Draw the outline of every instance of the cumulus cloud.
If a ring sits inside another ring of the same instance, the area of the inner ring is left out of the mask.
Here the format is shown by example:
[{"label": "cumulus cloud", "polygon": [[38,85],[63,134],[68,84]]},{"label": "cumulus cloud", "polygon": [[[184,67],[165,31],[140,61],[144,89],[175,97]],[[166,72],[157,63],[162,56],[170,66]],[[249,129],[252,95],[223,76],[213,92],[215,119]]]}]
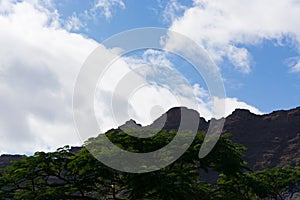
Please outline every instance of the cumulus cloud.
[{"label": "cumulus cloud", "polygon": [[[99,83],[96,95],[97,100],[95,106],[99,124],[103,131],[117,126],[132,118],[143,124],[150,124],[154,119],[158,117],[169,109],[175,106],[185,105],[189,107],[195,107],[190,99],[187,99],[193,95],[193,90],[189,87],[188,83],[175,69],[171,61],[167,59],[165,54],[159,51],[150,49],[145,51],[141,56],[127,56],[123,57],[112,64],[101,79]],[[155,107],[160,107],[159,112],[150,112]],[[125,95],[124,90],[129,90],[129,96]],[[115,113],[112,112],[115,111],[111,108],[116,106]],[[113,101],[113,96],[118,98]],[[135,82],[136,86],[132,87]]]},{"label": "cumulus cloud", "polygon": [[[284,38],[288,38],[297,44],[299,50],[300,30],[298,19],[300,18],[300,2],[291,0],[279,0],[275,2],[270,0],[258,0],[250,1],[230,0],[225,3],[221,0],[194,0],[193,6],[185,11],[182,17],[176,18],[171,25],[170,29],[186,35],[194,40],[208,51],[210,55],[215,61],[220,62],[227,57],[235,67],[240,71],[248,74],[251,70],[251,56],[247,49],[240,45],[255,45],[259,44],[264,40],[276,40],[278,45],[285,45],[282,42]],[[167,10],[165,12],[171,12]]]},{"label": "cumulus cloud", "polygon": [[[168,57],[166,52],[150,49],[148,49],[139,56],[129,56],[123,57],[112,64],[101,79],[97,87],[95,107],[97,118],[102,131],[118,126],[131,118],[144,125],[148,125],[159,116],[171,108],[177,106],[185,106],[197,110],[201,116],[207,119],[225,117],[229,115],[237,108],[241,108],[248,109],[252,112],[258,114],[262,114],[258,109],[244,102],[240,101],[236,98],[224,98],[220,99],[215,97],[211,97],[208,91],[198,84],[191,85],[187,79],[175,69],[175,64]],[[137,87],[133,88],[130,86],[134,79],[139,79],[141,76],[144,80],[138,83]],[[128,96],[124,95],[125,89],[131,89]],[[133,73],[130,78],[126,77],[129,73]],[[114,95],[119,97],[113,102]],[[220,107],[225,105],[225,109]],[[122,84],[121,88],[118,84]]]},{"label": "cumulus cloud", "polygon": [[[66,144],[78,146],[81,142],[74,129],[72,111],[72,94],[75,81],[81,66],[91,52],[100,44],[79,34],[69,32],[78,26],[71,23],[69,28],[62,24],[58,12],[49,4],[45,5],[35,1],[0,1],[0,46],[0,105],[0,153],[21,153],[45,150],[53,150]],[[201,115],[208,118],[212,116],[211,107],[212,103],[206,90],[199,85],[190,85],[174,68],[173,64],[163,53],[153,50],[147,50],[139,58],[127,56],[121,58],[112,65],[100,82],[99,94],[96,93],[95,109],[99,124],[103,131],[116,126],[130,118],[135,118],[143,124],[147,124],[171,107],[184,105],[198,110]],[[115,90],[129,72],[138,77],[145,77],[145,85],[134,92],[128,98],[123,96],[121,92]],[[229,106],[228,113],[236,107],[247,107],[257,112],[254,108],[236,99],[225,99]],[[111,95],[116,95],[117,116],[122,116],[116,125],[111,109]],[[195,93],[198,107],[188,98]],[[103,55],[112,54],[109,50],[102,46]]]},{"label": "cumulus cloud", "polygon": [[6,152],[32,152],[38,150],[52,150],[60,146],[67,144],[80,144],[73,128],[72,111],[71,107],[72,103],[72,95],[73,85],[77,74],[84,60],[89,54],[98,44],[94,41],[87,39],[80,35],[71,33],[60,27],[59,16],[55,11],[53,12],[39,4],[35,1],[31,2],[27,1],[22,2],[2,1],[6,6],[2,8],[0,19],[0,43],[2,48],[0,50],[0,122],[0,133],[1,137],[0,150]]},{"label": "cumulus cloud", "polygon": [[[225,117],[231,114],[232,114],[233,111],[238,108],[242,109],[246,109],[255,114],[263,114],[261,111],[253,106],[249,105],[246,103],[241,101],[236,98],[228,98],[222,99],[215,97],[214,96],[213,100],[216,107],[216,112],[213,112],[213,113],[212,117],[216,118]],[[225,111],[224,113],[220,113],[217,111],[222,110],[218,108],[218,106],[224,106],[225,104]]]}]

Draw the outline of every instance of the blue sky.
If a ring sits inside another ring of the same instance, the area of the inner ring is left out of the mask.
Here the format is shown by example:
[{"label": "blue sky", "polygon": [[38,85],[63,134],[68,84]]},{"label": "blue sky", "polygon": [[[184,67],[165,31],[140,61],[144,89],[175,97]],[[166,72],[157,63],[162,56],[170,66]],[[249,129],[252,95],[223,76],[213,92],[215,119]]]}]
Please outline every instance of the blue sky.
[{"label": "blue sky", "polygon": [[[245,44],[239,44],[239,47],[243,47],[247,49],[251,56],[251,72],[245,74],[235,69],[231,62],[225,59],[218,64],[225,79],[226,92],[229,97],[236,97],[240,100],[244,101],[265,113],[280,109],[288,109],[299,106],[300,98],[300,93],[296,92],[300,90],[300,77],[299,73],[292,73],[287,63],[287,58],[298,57],[298,44],[295,44],[296,41],[291,41],[288,34],[279,39],[288,41],[280,45],[276,39],[264,39],[258,44],[253,45]],[[111,7],[111,15],[108,19],[100,11],[94,19],[87,19],[84,17],[80,17],[84,11],[90,9],[93,5],[92,0],[88,3],[77,0],[75,1],[54,1],[56,7],[63,18],[66,19],[75,14],[87,25],[80,29],[73,32],[84,34],[88,37],[100,42],[117,33],[134,28],[149,27],[159,27],[170,28],[173,19],[166,19],[166,6],[171,5],[172,1],[155,1],[145,0],[137,1],[131,0],[123,1],[125,8],[117,4]],[[179,4],[187,9],[193,6],[193,2],[189,1],[179,2],[173,1],[174,4]],[[174,13],[180,18],[184,13],[184,9]]]},{"label": "blue sky", "polygon": [[[95,48],[100,46],[103,50],[103,54],[110,54],[109,49],[100,43],[116,34],[133,28],[154,27],[165,28],[185,35],[202,47],[216,64],[224,82],[227,98],[222,100],[226,103],[226,116],[237,108],[244,108],[258,114],[267,113],[277,110],[294,108],[300,105],[300,28],[298,20],[300,16],[300,3],[292,0],[256,0],[250,1],[230,0],[225,3],[221,0],[166,1],[160,0],[95,0],[91,1],[73,0],[0,0],[0,133],[2,139],[0,143],[0,153],[16,153],[33,152],[37,150],[52,150],[65,144],[78,145],[82,142],[78,137],[74,128],[72,109],[72,94],[75,82],[81,66]],[[108,96],[113,93],[113,88],[124,74],[141,65],[153,66],[160,62],[166,67],[171,67],[186,78],[194,92],[200,100],[198,110],[200,114],[208,119],[213,116],[211,112],[211,100],[204,81],[187,62],[180,58],[160,52],[146,50],[128,55],[115,63],[103,87],[98,89],[96,108],[101,131],[117,126],[112,117],[106,117],[110,112],[108,108],[109,103]],[[149,86],[138,92],[130,101],[130,117],[143,124],[149,123],[167,109],[178,104],[170,91],[158,86]],[[172,78],[168,87],[171,91],[180,90],[181,80]],[[153,115],[150,109],[160,103],[162,108]],[[161,96],[165,96],[165,101],[158,100]],[[126,121],[126,115],[119,123]],[[158,73],[163,68],[156,68]]]},{"label": "blue sky", "polygon": [[[254,46],[248,47],[250,53],[251,53],[253,61],[253,68],[250,73],[245,75],[236,73],[232,74],[224,70],[224,76],[228,77],[233,83],[229,83],[226,88],[227,94],[230,96],[236,96],[245,101],[258,108],[262,111],[267,113],[276,110],[293,108],[299,106],[299,104],[300,74],[291,72],[287,64],[287,58],[298,56],[297,50],[288,46],[279,46],[270,41],[264,41],[258,46]],[[232,84],[236,81],[244,86],[236,90]]]}]

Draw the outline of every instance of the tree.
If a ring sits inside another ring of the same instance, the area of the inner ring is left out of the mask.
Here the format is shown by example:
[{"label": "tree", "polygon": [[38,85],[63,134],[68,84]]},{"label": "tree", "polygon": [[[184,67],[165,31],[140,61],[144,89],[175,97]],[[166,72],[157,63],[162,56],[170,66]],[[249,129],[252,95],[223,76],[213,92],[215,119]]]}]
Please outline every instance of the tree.
[{"label": "tree", "polygon": [[105,174],[96,160],[84,149],[79,153],[75,155],[70,152],[70,148],[68,146],[59,149],[55,152],[48,153],[40,152],[35,153],[33,156],[27,156],[8,167],[1,173],[0,186],[1,190],[0,197],[12,199],[99,199],[100,196],[107,192],[105,189],[105,185],[101,185],[103,182],[99,174]]},{"label": "tree", "polygon": [[300,167],[295,167],[287,166],[282,168],[278,167],[271,169],[266,169],[262,171],[254,172],[250,171],[240,174],[236,177],[229,177],[223,174],[220,177],[217,184],[216,195],[221,199],[225,199],[226,196],[229,199],[272,199],[276,200],[293,199],[296,193],[300,191]]},{"label": "tree", "polygon": [[[27,156],[11,165],[0,170],[0,199],[47,199],[83,199],[87,200],[106,199],[128,199],[132,200],[141,199],[167,200],[172,199],[210,200],[214,199],[225,200],[238,199],[242,200],[259,199],[278,199],[293,198],[300,188],[300,168],[287,166],[282,168],[266,169],[259,172],[253,172],[247,168],[242,158],[245,147],[230,140],[230,134],[222,135],[213,149],[205,158],[199,159],[198,153],[205,136],[203,132],[198,132],[192,144],[187,150],[177,161],[166,167],[157,171],[139,174],[126,173],[111,169],[100,162],[86,149],[93,151],[93,145],[99,146],[104,135],[89,139],[78,153],[73,153],[68,145],[53,152],[37,152],[32,156]],[[167,144],[174,138],[176,131],[162,131],[149,138],[136,138],[118,130],[112,130],[105,134],[113,143],[126,150],[134,152],[149,152],[160,148]],[[203,176],[213,171],[219,175],[215,179],[209,181]],[[139,134],[145,134],[141,129]]]},{"label": "tree", "polygon": [[[207,199],[210,194],[212,185],[202,180],[200,171],[207,171],[210,169],[232,176],[243,171],[246,163],[241,158],[241,157],[245,148],[241,145],[234,143],[228,139],[230,135],[225,135],[221,136],[215,147],[208,156],[200,160],[198,156],[199,149],[204,140],[204,136],[203,132],[198,132],[191,146],[177,161],[166,167],[158,171],[141,174],[137,174],[123,173],[122,180],[123,180],[119,188],[126,188],[126,195],[123,195],[124,198],[133,199]],[[112,130],[105,135],[115,144],[128,151],[137,152],[147,152],[155,150],[167,144],[172,140],[176,133],[175,131],[165,132],[167,131],[161,131],[153,137],[147,138],[137,138],[116,130]],[[103,153],[100,148],[103,135],[100,135],[96,138],[92,138],[87,141],[86,145],[89,145],[89,149],[93,152],[93,146]]]}]

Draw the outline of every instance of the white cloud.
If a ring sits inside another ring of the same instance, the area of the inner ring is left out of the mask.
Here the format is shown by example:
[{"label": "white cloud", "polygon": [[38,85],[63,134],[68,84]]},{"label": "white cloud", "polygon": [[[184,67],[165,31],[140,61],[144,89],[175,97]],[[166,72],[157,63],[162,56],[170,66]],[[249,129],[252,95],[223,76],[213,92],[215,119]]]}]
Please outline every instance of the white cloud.
[{"label": "white cloud", "polygon": [[[104,131],[122,124],[130,118],[133,118],[144,125],[148,124],[154,120],[153,117],[157,117],[164,112],[175,106],[186,105],[192,108],[192,101],[188,99],[193,93],[183,78],[174,69],[172,64],[162,52],[150,49],[145,51],[140,57],[133,56],[123,57],[112,64],[105,73],[98,85],[96,96],[97,100],[95,106],[97,117],[101,130]],[[112,113],[111,100],[113,95],[118,97],[112,106],[116,108],[116,113]],[[152,108],[156,106],[162,107],[161,108],[160,112],[151,113]],[[130,96],[126,96],[124,92],[125,89],[130,89]],[[131,90],[131,85],[136,83],[137,88],[132,91]],[[141,81],[133,81],[142,79]],[[177,99],[181,97],[181,101]]]},{"label": "white cloud", "polygon": [[174,20],[170,29],[186,35],[194,40],[208,51],[210,55],[215,61],[219,62],[227,57],[238,70],[245,73],[251,72],[251,56],[246,48],[241,48],[240,45],[256,45],[265,40],[276,40],[278,45],[282,45],[282,39],[287,37],[297,44],[298,49],[300,49],[299,43],[300,41],[300,28],[298,19],[300,18],[300,5],[299,1],[289,0],[280,0],[276,1],[268,0],[255,0],[251,1],[229,0],[225,3],[221,0],[194,0],[194,6],[186,10],[183,16]]},{"label": "white cloud", "polygon": [[120,7],[121,9],[125,9],[125,5],[123,1],[121,0],[98,0],[94,7],[94,10],[100,10],[102,12],[106,19],[108,19],[112,17],[113,8],[114,10],[116,7]]},{"label": "white cloud", "polygon": [[[214,104],[216,107],[216,109],[214,110],[218,111],[214,113],[212,117],[218,118],[230,115],[234,110],[238,108],[242,109],[246,109],[255,114],[263,114],[260,110],[244,102],[240,101],[236,98],[228,98],[224,99],[214,98]],[[225,105],[225,112],[223,113],[218,113],[219,110],[223,110],[220,108],[218,108],[218,106],[222,106]]]},{"label": "white cloud", "polygon": [[[52,8],[45,7],[37,1],[27,1],[17,2],[5,1],[6,5],[0,12],[0,68],[0,133],[1,139],[0,146],[1,152],[16,153],[33,152],[39,150],[52,150],[66,144],[73,145],[79,145],[80,141],[73,127],[72,106],[72,93],[75,80],[81,66],[87,57],[99,44],[78,34],[70,33],[60,21],[60,17],[56,10]],[[133,72],[140,76],[146,76],[149,84],[132,94],[128,100],[117,93],[117,106],[129,103],[129,108],[120,107],[118,115],[126,121],[130,117],[135,117],[142,123],[146,124],[163,112],[174,106],[183,105],[196,109],[205,117],[210,118],[211,114],[211,103],[205,90],[198,85],[189,86],[172,67],[172,63],[165,55],[153,50],[147,50],[140,59],[132,58],[121,58],[109,69],[102,81],[102,92],[95,106],[101,128],[105,131],[109,128],[116,126],[111,115],[110,104],[110,96],[114,93],[114,89],[126,74]],[[227,100],[232,110],[235,106],[254,108],[236,99]],[[194,92],[197,96],[198,107],[194,106],[189,97]],[[106,48],[102,46],[103,55],[111,54]],[[123,110],[130,112],[122,117]],[[142,66],[148,66],[142,70],[138,68]],[[157,110],[152,110],[158,106],[162,106]],[[1,5],[4,1],[0,1]]]},{"label": "white cloud", "polygon": [[[170,0],[172,1],[168,1],[166,5],[164,6],[163,17],[164,22],[171,22],[175,20],[179,17],[180,17],[183,12],[187,9],[187,7],[181,4],[176,0]],[[162,4],[162,2],[160,1],[157,2],[160,4]],[[160,6],[163,7],[163,5]]]},{"label": "white cloud", "polygon": [[285,62],[290,68],[290,72],[295,73],[300,72],[300,57],[298,56],[294,57],[291,57],[286,59]]},{"label": "white cloud", "polygon": [[222,117],[226,117],[230,115],[234,110],[238,108],[242,109],[246,109],[255,114],[263,114],[260,110],[246,103],[241,101],[236,98],[226,97],[227,98],[210,97],[208,91],[199,86],[200,85],[195,84],[194,86],[193,84],[193,90],[198,104],[198,108],[194,108],[199,112],[201,116],[208,120],[212,118],[216,118],[218,119]]},{"label": "white cloud", "polygon": [[12,7],[12,4],[10,0],[1,0],[0,3],[0,13],[3,13],[11,11]]},{"label": "white cloud", "polygon": [[[262,114],[258,109],[244,102],[240,101],[236,98],[228,98],[222,99],[210,97],[209,92],[198,84],[190,85],[180,73],[176,71],[171,60],[169,60],[164,52],[149,49],[145,51],[141,56],[133,56],[123,57],[111,65],[99,83],[96,93],[96,97],[95,108],[99,125],[103,131],[117,126],[122,124],[130,118],[131,118],[144,125],[148,125],[155,119],[171,108],[177,106],[185,106],[197,110],[201,116],[208,120],[213,117],[218,118],[227,116],[233,112],[236,108],[241,108],[248,109],[252,112],[258,114]],[[138,83],[137,87],[131,91],[129,96],[124,95],[124,90],[132,88],[129,86],[133,81],[133,79],[138,79],[138,76],[143,77],[144,81]],[[112,103],[113,95],[119,97]],[[129,73],[134,73],[130,78],[126,77]],[[222,104],[226,107],[221,109]]]},{"label": "white cloud", "polygon": [[234,46],[230,45],[232,46],[229,46],[227,56],[228,58],[236,68],[240,71],[245,73],[249,73],[251,71],[250,66],[250,56],[248,50],[244,48],[238,48]]},{"label": "white cloud", "polygon": [[[69,16],[64,19],[61,18],[57,21],[61,23],[66,30],[71,31],[83,31],[88,32],[89,30],[87,26],[87,25],[91,20],[95,22],[97,22],[101,16],[101,18],[103,17],[107,20],[109,20],[117,9],[124,9],[126,8],[125,3],[121,0],[97,0],[92,3],[91,2],[89,7],[85,9],[75,11]],[[48,0],[50,3],[47,3],[47,7],[55,10],[55,7],[51,2],[51,0]],[[44,2],[44,0],[34,0],[39,2],[40,1]],[[72,6],[72,2],[71,1],[70,6]]]},{"label": "white cloud", "polygon": [[0,147],[1,151],[12,153],[31,152],[38,150],[52,150],[66,144],[77,145],[80,143],[73,128],[72,111],[71,109],[73,85],[77,74],[83,62],[89,54],[98,44],[94,41],[87,39],[80,35],[69,32],[60,27],[59,17],[55,9],[53,12],[35,2],[26,1],[22,2],[1,1],[1,3],[6,2],[6,7],[5,12],[1,12],[0,19],[0,75],[0,130],[1,140]]},{"label": "white cloud", "polygon": [[69,17],[68,18],[65,22],[65,28],[69,31],[77,31],[86,26],[87,25],[83,23],[77,15],[76,13],[73,13],[73,15]]}]

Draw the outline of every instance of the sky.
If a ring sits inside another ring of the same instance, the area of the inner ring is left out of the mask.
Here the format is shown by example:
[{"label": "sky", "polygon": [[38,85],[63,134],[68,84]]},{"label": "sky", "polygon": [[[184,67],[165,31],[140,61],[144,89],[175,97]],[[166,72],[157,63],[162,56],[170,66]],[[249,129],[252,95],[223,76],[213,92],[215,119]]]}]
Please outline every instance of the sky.
[{"label": "sky", "polygon": [[[224,116],[227,116],[237,108],[249,109],[252,113],[263,114],[282,109],[289,109],[300,106],[300,38],[300,2],[293,0],[254,0],[250,1],[238,0],[199,0],[182,1],[169,0],[51,0],[0,0],[0,153],[22,153],[29,154],[36,151],[50,151],[65,145],[81,145],[86,137],[78,136],[73,120],[72,99],[75,82],[82,66],[88,57],[99,46],[103,55],[115,54],[102,43],[114,35],[135,28],[158,27],[177,32],[191,39],[202,48],[216,65],[225,87],[226,98],[217,100],[226,104]],[[145,49],[124,55],[112,64],[105,77],[100,81],[95,94],[95,111],[101,132],[120,125],[131,118],[144,125],[149,124],[157,117],[174,106],[187,106],[195,109],[208,120],[212,117],[219,117],[212,112],[212,103],[215,98],[211,96],[203,78],[196,73],[190,63],[174,54],[154,49]],[[120,97],[116,105],[116,113],[112,113],[110,100],[122,78],[133,71],[150,81],[129,97]],[[184,92],[188,91],[196,96],[197,106],[193,106]],[[183,103],[178,101],[178,97],[183,98]],[[142,66],[146,66],[143,70],[137,71]],[[121,106],[126,105],[126,109]]]}]

